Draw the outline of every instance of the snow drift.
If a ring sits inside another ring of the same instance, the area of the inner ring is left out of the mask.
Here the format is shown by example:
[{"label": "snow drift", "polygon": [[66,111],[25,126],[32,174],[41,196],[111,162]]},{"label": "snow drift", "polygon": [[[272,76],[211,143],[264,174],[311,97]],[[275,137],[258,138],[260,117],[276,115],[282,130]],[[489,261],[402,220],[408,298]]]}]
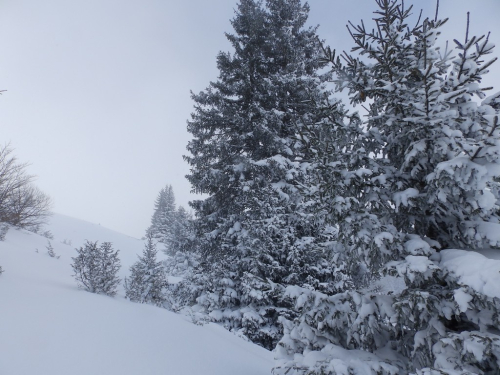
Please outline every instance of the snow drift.
[{"label": "snow drift", "polygon": [[0,264],[5,271],[0,276],[1,313],[0,326],[0,375],[44,374],[59,375],[117,374],[124,375],[170,374],[175,375],[190,374],[247,375],[269,374],[273,364],[272,353],[238,337],[213,324],[201,326],[193,324],[187,318],[157,307],[133,303],[125,299],[122,286],[115,298],[89,293],[78,289],[72,275],[71,260],[76,254],[74,248],[81,246],[86,239],[112,242],[115,249],[120,249],[121,264],[120,277],[127,276],[129,268],[143,248],[143,241],[126,236],[99,226],[61,215],[54,215],[49,227],[55,238],[50,241],[59,259],[47,255],[47,238],[26,231],[10,229],[4,242],[0,242]]}]

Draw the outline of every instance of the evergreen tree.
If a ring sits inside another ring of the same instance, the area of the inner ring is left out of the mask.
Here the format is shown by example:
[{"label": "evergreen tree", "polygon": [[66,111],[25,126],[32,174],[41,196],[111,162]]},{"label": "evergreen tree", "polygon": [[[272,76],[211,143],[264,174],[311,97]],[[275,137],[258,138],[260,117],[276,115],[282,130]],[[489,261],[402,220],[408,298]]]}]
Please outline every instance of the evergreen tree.
[{"label": "evergreen tree", "polygon": [[116,294],[117,290],[116,290],[121,281],[118,277],[117,274],[121,266],[119,257],[118,256],[118,250],[115,251],[112,247],[112,243],[108,242],[103,242],[100,247],[100,265],[101,273],[100,288],[102,291],[102,293],[112,296]]},{"label": "evergreen tree", "polygon": [[322,77],[318,74],[320,47],[314,28],[305,28],[309,7],[298,0],[268,0],[265,4],[252,0],[241,0],[232,23],[235,33],[226,35],[234,49],[233,54],[221,53],[217,59],[220,77],[203,92],[192,95],[196,107],[187,129],[194,137],[187,147],[192,155],[185,157],[191,167],[191,174],[187,176],[195,192],[209,195],[206,199],[192,202],[197,217],[196,225],[200,263],[192,277],[184,283],[190,297],[189,303],[199,303],[212,318],[230,329],[239,331],[255,342],[272,349],[281,335],[279,316],[293,317],[290,302],[282,297],[285,284],[323,286],[333,278],[327,255],[312,245],[317,239],[317,226],[299,187],[304,177],[300,168],[304,150],[296,147],[296,137],[305,118],[314,116],[313,101],[323,97]]},{"label": "evergreen tree", "polygon": [[172,227],[175,220],[176,211],[175,198],[172,186],[168,185],[160,191],[155,202],[155,210],[151,220],[151,224],[147,231],[152,233],[154,238],[160,242],[165,244],[170,240],[171,236]]},{"label": "evergreen tree", "polygon": [[166,244],[168,249],[167,254],[170,255],[176,254],[178,252],[184,252],[188,251],[192,247],[191,243],[193,240],[193,235],[191,226],[192,218],[190,214],[180,205],[175,213],[174,218],[171,229],[171,236]]},{"label": "evergreen tree", "polygon": [[162,263],[157,260],[157,250],[154,242],[152,233],[148,233],[146,242],[142,257],[130,267],[131,277],[125,280],[125,285],[126,297],[135,302],[146,303],[162,306],[165,300],[163,289],[166,285],[166,278]]},{"label": "evergreen tree", "polygon": [[[487,37],[468,37],[451,51],[441,51],[437,46],[440,28],[446,21],[427,18],[412,28],[409,24],[411,8],[405,9],[402,1],[376,0],[378,7],[373,30],[350,24],[350,31],[360,56],[344,55],[344,64],[332,52],[327,51],[337,78],[337,89],[348,88],[352,103],[359,104],[369,99],[368,118],[363,127],[355,127],[337,141],[348,151],[347,160],[334,151],[319,170],[327,171],[314,191],[332,204],[331,223],[337,230],[335,237],[337,268],[345,268],[349,279],[343,292],[332,295],[304,289],[288,288],[286,293],[301,313],[296,321],[284,320],[285,334],[278,346],[278,363],[275,374],[432,374],[491,374],[500,372],[500,346],[494,328],[499,326],[500,303],[472,285],[466,285],[448,268],[442,264],[441,247],[459,246],[471,248],[487,245],[498,246],[497,239],[485,230],[498,225],[496,201],[490,189],[497,190],[499,132],[498,127],[500,93],[485,99],[480,80],[494,61],[486,58],[493,48]],[[362,280],[374,280],[383,274],[390,274],[405,279],[403,291],[369,292]],[[320,149],[327,150],[325,142],[320,143]]]},{"label": "evergreen tree", "polygon": [[111,242],[103,242],[99,248],[96,242],[87,241],[83,247],[76,249],[78,256],[73,258],[72,268],[74,272],[74,276],[77,281],[79,287],[84,289],[92,293],[102,293],[113,297],[117,291],[116,289],[121,280],[117,276],[120,266],[120,261],[118,257],[118,250],[113,250]]},{"label": "evergreen tree", "polygon": [[476,235],[467,229],[464,224],[490,220],[495,211],[493,195],[487,190],[492,187],[496,163],[496,126],[495,114],[490,105],[478,105],[472,98],[484,99],[485,95],[480,85],[481,77],[495,60],[483,61],[494,47],[485,37],[468,39],[462,44],[457,41],[456,56],[449,50],[441,52],[435,45],[441,27],[446,21],[427,19],[412,29],[405,29],[410,10],[399,7],[395,1],[379,1],[381,8],[376,21],[382,32],[367,31],[363,25],[352,28],[352,34],[360,55],[377,62],[369,64],[358,58],[347,56],[347,66],[335,65],[338,75],[337,88],[348,87],[353,104],[359,104],[370,98],[368,129],[376,141],[371,143],[370,151],[380,156],[377,160],[379,172],[387,181],[380,195],[389,197],[392,205],[387,206],[396,228],[411,232],[438,242],[444,247],[465,246],[477,247],[483,245]]},{"label": "evergreen tree", "polygon": [[164,262],[166,271],[169,275],[186,277],[198,263],[199,255],[196,250],[196,236],[194,230],[192,217],[181,205],[177,210],[172,229],[172,235],[169,241],[166,245],[167,249],[166,253],[170,257]]}]

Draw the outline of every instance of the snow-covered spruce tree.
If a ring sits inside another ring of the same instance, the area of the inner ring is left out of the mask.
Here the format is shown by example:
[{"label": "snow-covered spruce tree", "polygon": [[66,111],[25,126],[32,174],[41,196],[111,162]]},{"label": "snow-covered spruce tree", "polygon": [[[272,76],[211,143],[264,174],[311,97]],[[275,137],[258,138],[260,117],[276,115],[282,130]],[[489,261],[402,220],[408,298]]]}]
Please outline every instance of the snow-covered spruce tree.
[{"label": "snow-covered spruce tree", "polygon": [[303,150],[296,147],[296,136],[303,118],[311,115],[312,102],[322,96],[322,78],[318,73],[321,49],[314,28],[305,28],[309,7],[298,0],[269,0],[264,3],[252,0],[242,0],[232,21],[235,34],[226,34],[234,49],[234,53],[220,53],[217,59],[220,76],[204,92],[192,95],[196,108],[187,126],[194,139],[187,145],[191,155],[186,158],[191,167],[189,178],[195,192],[207,194],[208,198],[194,202],[200,259],[195,275],[183,284],[190,291],[191,301],[203,307],[213,320],[221,323],[231,330],[238,331],[262,346],[272,349],[282,334],[278,319],[280,315],[292,317],[291,302],[283,296],[284,287],[289,284],[314,287],[326,285],[332,276],[327,257],[312,244],[316,241],[317,227],[298,186],[303,178],[300,168]]},{"label": "snow-covered spruce tree", "polygon": [[[365,263],[365,254],[370,256],[369,262],[373,265],[382,263],[385,255],[378,249],[366,245],[367,238],[382,231],[390,231],[396,236],[396,229],[388,223],[384,223],[368,209],[377,196],[374,192],[368,192],[365,188],[365,177],[369,172],[377,167],[372,159],[366,151],[373,139],[366,132],[358,113],[349,114],[340,100],[331,97],[315,103],[316,107],[315,122],[305,120],[302,128],[297,137],[297,143],[304,151],[302,162],[302,169],[307,171],[307,178],[301,189],[306,197],[309,208],[319,226],[318,232],[320,236],[317,246],[326,246],[332,248],[334,274],[336,282],[333,289],[322,291],[330,293],[345,289],[348,285],[360,287],[367,284],[370,278],[370,273]],[[360,250],[356,255],[355,249]]]},{"label": "snow-covered spruce tree", "polygon": [[134,302],[155,304],[153,305],[162,306],[165,301],[165,298],[163,289],[166,285],[166,277],[162,262],[157,260],[157,252],[152,233],[148,233],[144,250],[138,261],[130,267],[130,277],[124,280],[125,285],[126,297]]},{"label": "snow-covered spruce tree", "polygon": [[191,247],[189,243],[192,238],[192,229],[190,228],[192,220],[192,216],[180,205],[175,213],[171,228],[171,236],[166,243],[167,247],[167,254],[172,255],[180,251],[182,252],[187,250]]},{"label": "snow-covered spruce tree", "polygon": [[164,245],[163,251],[170,257],[165,261],[166,273],[176,276],[183,276],[196,262],[197,255],[194,250],[195,246],[195,239],[191,215],[184,208],[180,206],[176,209],[175,198],[172,186],[168,185],[161,190],[155,202],[155,211],[152,217],[150,226],[147,231],[147,237],[152,234],[153,238]]},{"label": "snow-covered spruce tree", "polygon": [[[486,231],[492,227],[498,230],[497,208],[491,189],[499,189],[494,181],[498,174],[500,93],[485,99],[479,83],[493,61],[486,58],[493,48],[487,37],[467,37],[464,42],[455,41],[455,49],[438,49],[439,29],[445,21],[425,19],[414,27],[409,26],[410,10],[397,1],[376,0],[378,7],[373,31],[366,29],[364,24],[349,27],[359,56],[344,55],[345,63],[329,53],[337,79],[337,89],[348,88],[353,104],[368,102],[368,116],[362,133],[349,135],[356,141],[350,157],[357,162],[351,166],[334,152],[333,160],[326,158],[323,169],[335,177],[319,185],[318,194],[333,202],[332,223],[338,230],[336,245],[339,259],[347,265],[352,286],[341,293],[330,295],[299,288],[288,288],[287,294],[296,301],[296,308],[302,313],[298,319],[283,321],[285,334],[278,346],[278,361],[274,374],[398,374],[415,373],[420,375],[455,374],[500,374],[500,343],[498,334],[500,301],[473,285],[466,285],[441,258],[454,250],[439,251],[443,247],[463,247],[498,246],[498,237]],[[386,272],[404,279],[405,287],[402,291],[371,293],[356,280],[362,275],[374,278]]]},{"label": "snow-covered spruce tree", "polygon": [[181,205],[176,212],[175,219],[172,226],[170,239],[166,244],[166,253],[169,257],[164,263],[167,274],[175,276],[186,276],[198,263],[199,255],[196,250],[196,238],[193,225],[193,218]]},{"label": "snow-covered spruce tree", "polygon": [[118,250],[114,251],[110,242],[103,242],[99,248],[96,242],[87,241],[83,246],[76,250],[78,254],[73,260],[72,267],[74,272],[74,276],[77,282],[79,287],[93,293],[105,294],[110,296],[114,296],[120,280],[117,276],[120,266],[120,261],[118,257]]},{"label": "snow-covered spruce tree", "polygon": [[119,250],[115,251],[112,247],[112,243],[108,242],[103,242],[100,247],[101,255],[101,262],[102,278],[101,285],[102,293],[112,296],[116,295],[116,287],[120,284],[121,280],[118,278],[117,274],[121,266],[120,261],[118,256]]},{"label": "snow-covered spruce tree", "polygon": [[146,233],[152,233],[156,240],[162,243],[166,243],[170,240],[173,223],[175,219],[176,213],[175,196],[171,185],[168,185],[160,191],[155,202],[155,210],[151,219],[151,224]]}]

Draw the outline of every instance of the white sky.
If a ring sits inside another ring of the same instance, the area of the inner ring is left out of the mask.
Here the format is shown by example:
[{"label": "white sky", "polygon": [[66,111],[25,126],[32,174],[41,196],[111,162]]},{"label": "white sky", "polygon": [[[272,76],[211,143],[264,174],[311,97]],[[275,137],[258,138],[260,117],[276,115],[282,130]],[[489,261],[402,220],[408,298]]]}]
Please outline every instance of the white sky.
[{"label": "white sky", "polygon": [[[187,1],[151,0],[0,0],[0,89],[9,90],[0,97],[0,143],[10,142],[20,160],[32,162],[29,171],[38,176],[37,185],[54,199],[54,211],[102,225],[136,237],[141,237],[149,223],[155,199],[160,189],[167,184],[173,185],[177,203],[187,207],[187,202],[194,197],[189,194],[190,186],[184,176],[190,171],[182,158],[189,138],[185,127],[193,106],[189,92],[202,90],[217,77],[216,56],[219,51],[232,51],[223,33],[232,31],[229,20],[234,16],[235,0],[193,0]],[[375,8],[373,0],[311,0],[310,25],[320,24],[318,35],[334,48],[350,50],[352,43],[345,27],[348,19],[357,24],[362,17],[367,25]],[[467,11],[471,11],[471,35],[492,32],[491,40],[500,46],[500,0],[441,0],[440,15],[451,18],[444,31],[446,38],[463,40]],[[417,9],[424,8],[424,15],[434,15],[435,0],[406,1]],[[487,83],[500,92],[500,62],[492,67]]]}]

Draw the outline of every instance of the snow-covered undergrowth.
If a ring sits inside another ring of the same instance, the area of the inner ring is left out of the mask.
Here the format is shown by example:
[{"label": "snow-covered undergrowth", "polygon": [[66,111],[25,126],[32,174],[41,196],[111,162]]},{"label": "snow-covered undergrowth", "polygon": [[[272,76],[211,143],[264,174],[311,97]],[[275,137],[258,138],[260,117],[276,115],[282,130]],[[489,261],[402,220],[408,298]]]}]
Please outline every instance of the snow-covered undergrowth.
[{"label": "snow-covered undergrowth", "polygon": [[[371,350],[364,348],[346,350],[341,346],[343,337],[338,340],[339,344],[327,339],[344,326],[349,326],[347,339],[353,342],[363,335],[370,335],[376,340],[383,340],[382,331],[387,335],[391,327],[397,327],[400,321],[397,312],[402,306],[403,297],[409,293],[409,288],[401,284],[402,278],[385,277],[375,285],[372,292],[341,294],[330,296],[297,287],[287,287],[287,294],[296,301],[296,309],[303,311],[299,323],[284,321],[285,335],[278,345],[275,375],[333,374],[338,375],[373,375],[378,374],[391,375],[408,374],[413,375],[462,374],[498,374],[494,363],[500,363],[500,340],[498,318],[493,312],[493,306],[500,301],[500,250],[491,249],[478,252],[462,250],[447,249],[433,255],[431,261],[426,257],[409,256],[402,273],[407,275],[406,281],[412,283],[413,272],[424,272],[433,268],[442,270],[453,289],[441,310],[440,322],[450,322],[455,315],[460,318],[455,326],[448,325],[449,332],[432,346],[436,359],[433,365],[441,369],[422,368],[412,371],[405,364],[406,359],[388,345]],[[432,326],[421,329],[415,336],[415,341],[420,342],[430,338],[434,334]],[[297,350],[290,352],[290,347],[308,344],[309,337],[314,337],[314,343],[297,355]],[[417,311],[422,311],[423,298],[410,301]],[[412,361],[423,355],[416,351],[411,354]],[[460,370],[456,364],[459,357],[466,370]],[[444,331],[445,326],[439,322],[436,326]],[[423,288],[421,296],[431,296]],[[377,317],[383,322],[378,324]],[[420,323],[413,317],[415,324]]]},{"label": "snow-covered undergrowth", "polygon": [[122,279],[129,274],[129,268],[143,249],[143,241],[79,220],[56,214],[52,218],[49,228],[55,237],[51,242],[58,259],[47,254],[48,239],[26,231],[11,229],[0,246],[0,264],[5,272],[0,275],[0,375],[44,374],[57,375],[121,374],[140,375],[155,374],[250,375],[269,374],[273,365],[273,354],[232,334],[215,324],[201,326],[193,324],[184,317],[154,306],[133,303],[125,299],[122,285],[114,298],[89,293],[78,289],[72,275],[71,260],[76,254],[75,247],[80,247],[85,240],[112,242],[115,249],[119,249],[122,266],[119,275]]}]

